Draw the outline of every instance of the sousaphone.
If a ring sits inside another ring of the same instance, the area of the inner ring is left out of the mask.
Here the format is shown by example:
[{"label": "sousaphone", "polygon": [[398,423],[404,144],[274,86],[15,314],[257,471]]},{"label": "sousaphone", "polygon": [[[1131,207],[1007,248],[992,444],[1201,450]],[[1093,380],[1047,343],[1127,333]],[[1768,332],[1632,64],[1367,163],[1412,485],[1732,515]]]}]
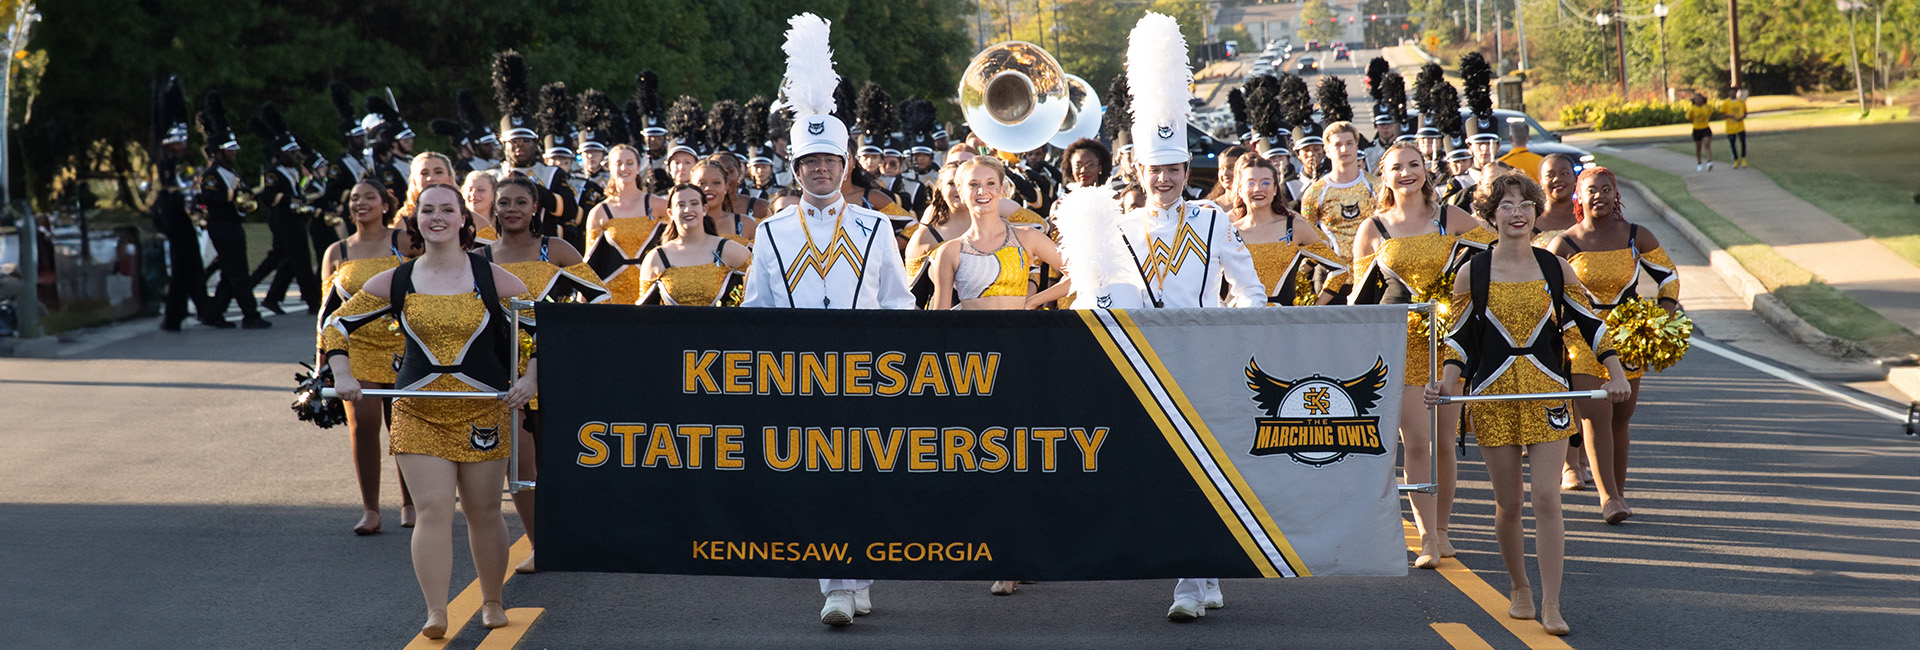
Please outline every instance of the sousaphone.
[{"label": "sousaphone", "polygon": [[1057,136],[1073,108],[1069,96],[1069,77],[1051,54],[1030,42],[1008,41],[990,46],[973,58],[960,80],[959,97],[963,117],[976,135],[988,145],[1003,152],[1018,153],[1030,151],[1047,144]]}]

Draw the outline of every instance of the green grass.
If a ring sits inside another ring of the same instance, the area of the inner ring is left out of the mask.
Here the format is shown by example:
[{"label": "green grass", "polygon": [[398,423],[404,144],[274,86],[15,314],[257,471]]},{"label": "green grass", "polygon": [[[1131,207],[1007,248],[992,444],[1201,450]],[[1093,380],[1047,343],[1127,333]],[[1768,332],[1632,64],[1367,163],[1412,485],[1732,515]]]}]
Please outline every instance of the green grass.
[{"label": "green grass", "polygon": [[[1824,127],[1749,137],[1751,164],[1782,187],[1870,237],[1916,265],[1920,265],[1920,206],[1912,198],[1920,189],[1920,127],[1920,120],[1882,124]],[[1692,154],[1691,144],[1666,146],[1677,153]],[[1718,138],[1716,153],[1725,158],[1725,138]]]},{"label": "green grass", "polygon": [[[1860,118],[1858,109],[1845,107],[1792,110],[1751,116],[1746,121],[1747,130],[1752,134],[1823,127],[1854,126],[1865,124],[1883,124],[1905,120],[1910,116],[1910,108],[1898,107],[1878,107],[1864,120]],[[1566,135],[1567,143],[1585,147],[1602,142],[1615,145],[1629,145],[1674,142],[1690,145],[1689,140],[1692,125],[1686,123]],[[1710,125],[1718,140],[1716,150],[1724,147],[1724,120],[1714,119]],[[1685,152],[1691,154],[1690,148]]]},{"label": "green grass", "polygon": [[1913,336],[1903,328],[1814,277],[1812,273],[1779,255],[1769,246],[1761,242],[1690,195],[1681,177],[1604,154],[1596,154],[1596,160],[1620,175],[1644,184],[1672,209],[1690,222],[1711,240],[1726,250],[1790,309],[1816,328],[1834,337],[1854,341],[1865,341],[1898,339],[1909,344]]}]

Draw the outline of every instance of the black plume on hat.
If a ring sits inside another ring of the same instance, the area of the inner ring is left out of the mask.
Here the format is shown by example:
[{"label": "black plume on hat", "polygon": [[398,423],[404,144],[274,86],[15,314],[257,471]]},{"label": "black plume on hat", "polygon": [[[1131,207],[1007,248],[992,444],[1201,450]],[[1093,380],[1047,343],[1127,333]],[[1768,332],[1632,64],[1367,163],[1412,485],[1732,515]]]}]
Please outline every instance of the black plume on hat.
[{"label": "black plume on hat", "polygon": [[1107,93],[1107,100],[1101,126],[1101,135],[1117,145],[1120,137],[1127,133],[1131,128],[1130,91],[1126,75],[1122,73],[1115,76],[1108,86]]},{"label": "black plume on hat", "polygon": [[479,141],[487,139],[494,135],[488,120],[482,112],[473,93],[464,88],[456,91],[455,99],[458,120],[467,132],[465,139],[469,141]]},{"label": "black plume on hat", "polygon": [[1423,113],[1427,111],[1427,106],[1431,101],[1430,97],[1435,85],[1445,82],[1443,69],[1436,63],[1427,63],[1422,66],[1415,80],[1412,96],[1414,103],[1418,105]]},{"label": "black plume on hat", "polygon": [[1365,75],[1369,96],[1377,102],[1380,98],[1380,89],[1384,75],[1391,69],[1388,63],[1383,57],[1374,57],[1369,62]]},{"label": "black plume on hat", "polygon": [[1283,112],[1279,98],[1279,82],[1272,77],[1264,75],[1247,84],[1247,109],[1250,126],[1257,137],[1268,138],[1281,135],[1287,132],[1290,126],[1285,123]]},{"label": "black plume on hat", "polygon": [[879,137],[892,132],[897,122],[890,94],[879,84],[869,80],[860,91],[858,99],[859,114],[858,121],[862,131],[875,137]]},{"label": "black plume on hat", "polygon": [[1407,93],[1404,80],[1398,72],[1389,71],[1382,75],[1376,100],[1388,106],[1390,114],[1394,116],[1396,121],[1404,119],[1406,113]]},{"label": "black plume on hat", "polygon": [[532,99],[529,89],[527,68],[523,55],[513,50],[506,50],[496,55],[492,67],[492,80],[496,102],[500,115],[500,137],[507,139],[518,137],[538,137],[534,130]]},{"label": "black plume on hat", "polygon": [[1278,95],[1282,120],[1285,125],[1296,128],[1314,123],[1312,115],[1314,109],[1313,100],[1304,81],[1295,75],[1285,74],[1279,80]]},{"label": "black plume on hat", "polygon": [[189,138],[188,124],[189,112],[183,90],[177,78],[169,77],[161,91],[154,121],[155,140],[163,144],[184,144]]},{"label": "black plume on hat", "polygon": [[196,116],[196,124],[205,141],[204,149],[210,153],[223,148],[239,148],[229,124],[226,109],[219,91],[209,90],[203,96],[202,109]]},{"label": "black plume on hat", "polygon": [[1351,122],[1354,114],[1348,98],[1346,82],[1338,76],[1327,75],[1320,78],[1316,91],[1316,97],[1322,113],[1321,124],[1330,124],[1343,121]]},{"label": "black plume on hat", "polygon": [[844,122],[857,122],[857,103],[856,94],[852,85],[846,78],[842,77],[834,92],[836,106],[833,114],[838,117]]},{"label": "black plume on hat", "polygon": [[658,90],[658,77],[651,69],[642,71],[636,74],[634,95],[630,101],[635,105],[643,122],[632,125],[633,134],[641,143],[650,130],[654,135],[665,135],[666,108]]},{"label": "black plume on hat", "polygon": [[744,103],[743,112],[743,130],[742,137],[745,143],[756,146],[766,143],[769,139],[771,100],[764,96],[756,96]]},{"label": "black plume on hat", "polygon": [[1463,121],[1459,111],[1459,94],[1452,84],[1443,79],[1430,90],[1430,109],[1423,109],[1423,114],[1430,115],[1433,123],[1444,135],[1451,137],[1464,136]]},{"label": "black plume on hat", "polygon": [[353,109],[349,90],[344,83],[336,81],[329,84],[329,95],[334,108],[339,117],[340,121],[338,128],[344,137],[353,137],[365,135],[364,131],[360,126],[357,115]]},{"label": "black plume on hat", "polygon": [[722,100],[717,102],[708,110],[707,121],[707,130],[710,142],[716,151],[743,152],[745,130],[744,113],[740,105],[732,100]]},{"label": "black plume on hat", "polygon": [[1461,75],[1464,95],[1471,112],[1477,116],[1493,116],[1493,104],[1491,93],[1492,70],[1484,56],[1475,50],[1460,56],[1458,68]]},{"label": "black plume on hat", "polygon": [[666,127],[669,137],[677,144],[682,144],[694,150],[698,156],[707,152],[706,115],[698,99],[682,94],[667,111]]},{"label": "black plume on hat", "polygon": [[539,91],[539,107],[535,117],[542,135],[570,140],[572,133],[570,122],[574,106],[573,98],[569,93],[564,82],[557,81],[544,84]]},{"label": "black plume on hat", "polygon": [[625,118],[610,96],[598,89],[589,89],[580,95],[575,119],[582,128],[580,135],[580,144],[584,145],[589,141],[596,142],[605,147],[630,142],[629,127]]},{"label": "black plume on hat", "polygon": [[429,129],[434,133],[447,138],[456,146],[465,144],[467,140],[467,129],[459,122],[445,118],[433,118],[429,123]]},{"label": "black plume on hat", "polygon": [[1229,109],[1234,121],[1234,130],[1236,134],[1245,132],[1249,123],[1249,117],[1248,108],[1245,96],[1241,88],[1234,88],[1229,91],[1227,99]]}]

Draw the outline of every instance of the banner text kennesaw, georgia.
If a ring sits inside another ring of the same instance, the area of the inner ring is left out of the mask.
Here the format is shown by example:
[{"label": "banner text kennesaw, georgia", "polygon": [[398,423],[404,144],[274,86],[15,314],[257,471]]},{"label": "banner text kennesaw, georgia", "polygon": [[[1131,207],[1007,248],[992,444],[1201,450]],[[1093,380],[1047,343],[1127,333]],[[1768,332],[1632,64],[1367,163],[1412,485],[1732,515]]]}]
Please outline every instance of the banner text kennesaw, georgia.
[{"label": "banner text kennesaw, georgia", "polygon": [[[765,426],[751,440],[744,426],[702,423],[587,422],[577,431],[579,465],[598,468],[617,460],[620,467],[744,470],[747,448],[757,445],[762,463],[774,470],[836,471],[923,472],[988,471],[1055,471],[1071,464],[1065,456],[1077,450],[1082,472],[1098,471],[1098,453],[1109,433],[1108,427],[998,426],[984,428],[912,426],[867,427]],[[817,396],[991,396],[999,367],[1000,353],[919,353],[910,365],[906,352],[684,351],[683,394]]]}]

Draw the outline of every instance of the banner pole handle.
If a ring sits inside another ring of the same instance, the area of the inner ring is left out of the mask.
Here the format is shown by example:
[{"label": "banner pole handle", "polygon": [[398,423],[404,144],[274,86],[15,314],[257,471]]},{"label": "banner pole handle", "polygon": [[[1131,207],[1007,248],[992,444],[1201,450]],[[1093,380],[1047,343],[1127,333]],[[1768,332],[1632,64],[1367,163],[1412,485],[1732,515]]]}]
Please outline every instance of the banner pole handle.
[{"label": "banner pole handle", "polygon": [[[511,380],[508,388],[520,378],[521,347],[519,342],[520,334],[519,312],[523,309],[532,309],[534,302],[510,298],[509,303],[510,326],[512,333],[510,339],[513,361],[510,367]],[[534,488],[534,483],[520,480],[519,463],[518,459],[523,450],[516,444],[509,444],[513,454],[509,460],[507,486],[509,492],[519,492]],[[517,439],[522,424],[523,408],[515,408],[511,415],[513,441]]]},{"label": "banner pole handle", "polygon": [[[1438,357],[1438,333],[1439,323],[1437,306],[1433,301],[1420,304],[1426,315],[1428,327],[1428,378],[1430,382],[1438,383],[1441,375]],[[1439,406],[1429,407],[1430,458],[1429,487],[1424,491],[1436,494],[1439,483],[1437,458],[1439,454],[1452,452],[1442,450],[1438,445],[1438,432],[1440,424]]]}]

